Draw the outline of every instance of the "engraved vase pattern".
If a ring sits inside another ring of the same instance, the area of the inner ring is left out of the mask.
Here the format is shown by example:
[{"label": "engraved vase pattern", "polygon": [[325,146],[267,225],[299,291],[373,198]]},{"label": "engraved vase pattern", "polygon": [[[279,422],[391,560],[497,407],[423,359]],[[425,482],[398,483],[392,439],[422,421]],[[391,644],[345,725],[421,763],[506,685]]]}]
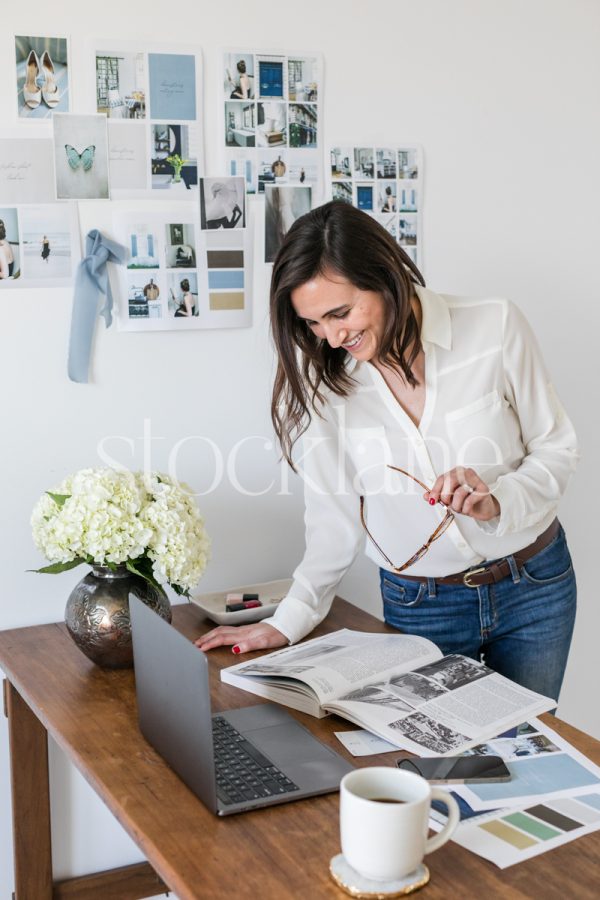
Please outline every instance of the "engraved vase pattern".
[{"label": "engraved vase pattern", "polygon": [[86,656],[101,667],[114,669],[131,667],[133,663],[131,628],[128,597],[131,592],[170,623],[172,618],[170,602],[163,590],[152,585],[144,579],[129,572],[123,564],[114,571],[105,566],[96,566],[75,586],[68,599],[65,614],[66,626],[72,638]]}]

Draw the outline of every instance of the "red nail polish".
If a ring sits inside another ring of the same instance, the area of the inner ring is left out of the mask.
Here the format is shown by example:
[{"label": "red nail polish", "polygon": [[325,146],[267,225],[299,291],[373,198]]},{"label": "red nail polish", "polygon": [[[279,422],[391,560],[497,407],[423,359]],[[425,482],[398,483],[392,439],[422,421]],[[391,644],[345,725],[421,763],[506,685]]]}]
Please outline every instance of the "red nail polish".
[{"label": "red nail polish", "polygon": [[232,652],[236,654],[238,654],[242,651],[240,651],[240,647],[237,645],[236,645],[232,647]]},{"label": "red nail polish", "polygon": [[434,498],[430,498],[428,502],[429,502],[430,506],[431,504],[432,506],[436,504],[436,502]]}]

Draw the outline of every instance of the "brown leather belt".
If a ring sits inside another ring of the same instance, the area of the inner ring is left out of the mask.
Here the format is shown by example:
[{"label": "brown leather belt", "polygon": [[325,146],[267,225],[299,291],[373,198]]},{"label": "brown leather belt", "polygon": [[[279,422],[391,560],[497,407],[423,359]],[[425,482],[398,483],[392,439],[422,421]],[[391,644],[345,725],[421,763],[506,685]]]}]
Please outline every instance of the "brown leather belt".
[{"label": "brown leather belt", "polygon": [[[452,584],[475,588],[479,586],[498,582],[508,576],[511,571],[507,557],[478,568],[472,568],[459,573],[432,579],[438,584]],[[547,546],[556,536],[560,527],[558,519],[555,519],[545,531],[531,544],[512,555],[519,570],[523,567],[524,563]],[[410,576],[400,573],[400,578],[416,582],[427,583],[428,579],[421,576]]]}]

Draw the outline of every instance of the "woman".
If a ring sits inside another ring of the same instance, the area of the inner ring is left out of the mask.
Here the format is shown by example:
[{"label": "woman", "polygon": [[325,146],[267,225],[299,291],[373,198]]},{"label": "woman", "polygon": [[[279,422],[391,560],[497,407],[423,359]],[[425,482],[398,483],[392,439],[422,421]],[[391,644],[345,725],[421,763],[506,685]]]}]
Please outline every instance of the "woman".
[{"label": "woman", "polygon": [[0,219],[0,279],[6,279],[13,276],[14,268],[14,256],[12,248],[7,238],[6,228],[4,222]]},{"label": "woman", "polygon": [[290,591],[270,620],[238,628],[218,627],[196,642],[203,649],[231,643],[234,653],[283,645],[301,639],[325,617],[339,581],[366,540],[367,554],[380,566],[384,618],[391,627],[430,638],[446,653],[456,652],[479,659],[511,679],[551,697],[558,698],[574,623],[576,586],[565,536],[555,517],[557,504],[577,461],[576,440],[572,428],[548,380],[533,334],[523,316],[507,301],[493,298],[477,301],[437,294],[427,289],[413,262],[378,223],[350,205],[334,201],[300,218],[290,230],[274,263],[271,291],[271,322],[278,359],[272,406],[273,421],[286,458],[291,464],[293,443],[305,428],[302,465],[305,484],[307,548]]},{"label": "woman", "polygon": [[182,296],[179,305],[174,314],[174,317],[189,317],[195,315],[194,297],[190,290],[190,284],[188,279],[183,279],[180,283],[180,287],[182,292]]},{"label": "woman", "polygon": [[41,258],[47,262],[50,254],[50,241],[45,234],[43,238],[42,245]]},{"label": "woman", "polygon": [[230,95],[230,99],[241,99],[243,100],[252,98],[252,81],[246,70],[246,64],[244,60],[239,60],[236,65],[238,76],[238,83],[234,82],[230,74],[229,70],[227,70],[227,78],[232,90]]},{"label": "woman", "polygon": [[238,196],[236,188],[226,183],[216,182],[211,187],[211,198],[207,198],[205,207],[206,223],[207,228],[213,230],[221,228],[236,228],[243,214],[238,202]]}]

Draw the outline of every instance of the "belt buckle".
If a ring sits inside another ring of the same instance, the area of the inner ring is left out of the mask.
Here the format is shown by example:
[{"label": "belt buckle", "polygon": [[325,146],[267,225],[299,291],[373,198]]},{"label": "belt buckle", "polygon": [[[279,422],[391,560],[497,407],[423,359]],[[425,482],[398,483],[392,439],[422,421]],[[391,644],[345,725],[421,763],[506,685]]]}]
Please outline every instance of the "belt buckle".
[{"label": "belt buckle", "polygon": [[486,571],[486,567],[481,567],[476,569],[468,571],[463,577],[463,581],[464,585],[470,588],[475,588],[478,586],[471,583],[470,578],[475,575]]}]

